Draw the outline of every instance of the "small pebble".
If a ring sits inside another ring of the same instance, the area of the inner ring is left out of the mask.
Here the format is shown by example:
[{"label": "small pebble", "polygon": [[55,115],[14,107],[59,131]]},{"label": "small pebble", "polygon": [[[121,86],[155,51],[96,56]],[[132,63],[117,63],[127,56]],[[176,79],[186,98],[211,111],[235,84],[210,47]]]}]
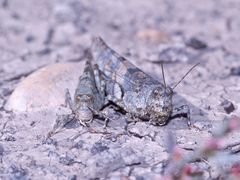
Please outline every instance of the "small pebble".
[{"label": "small pebble", "polygon": [[27,35],[25,39],[26,41],[26,42],[30,43],[34,41],[35,39],[36,38],[32,35]]},{"label": "small pebble", "polygon": [[142,30],[137,33],[137,37],[142,40],[144,40],[151,43],[155,43],[157,44],[167,42],[169,41],[170,37],[168,33],[160,30],[154,29],[145,29],[147,30]]},{"label": "small pebble", "polygon": [[8,0],[3,0],[1,5],[2,5],[3,8],[8,8],[9,4]]},{"label": "small pebble", "polygon": [[235,108],[232,102],[228,100],[224,100],[221,104],[221,105],[224,109],[227,114],[229,114],[235,110]]},{"label": "small pebble", "polygon": [[186,45],[194,49],[199,50],[207,48],[207,44],[204,42],[196,38],[192,38],[186,42]]},{"label": "small pebble", "polygon": [[2,156],[4,152],[4,148],[2,144],[0,144],[0,156]]},{"label": "small pebble", "polygon": [[77,180],[77,175],[73,175],[68,178],[70,180]]},{"label": "small pebble", "polygon": [[2,91],[2,95],[5,96],[9,96],[10,95],[12,91],[11,90],[7,88],[3,88]]},{"label": "small pebble", "polygon": [[159,163],[159,164],[151,168],[151,169],[154,173],[158,173],[161,174],[162,173],[164,168],[163,163]]},{"label": "small pebble", "polygon": [[0,97],[0,108],[2,108],[4,106],[5,100]]},{"label": "small pebble", "polygon": [[16,141],[16,138],[10,135],[6,135],[4,138],[5,141],[12,141],[10,142]]},{"label": "small pebble", "polygon": [[74,163],[74,159],[73,158],[68,156],[67,154],[65,157],[60,157],[59,159],[59,163],[60,163],[64,165],[69,166],[73,164]]},{"label": "small pebble", "polygon": [[27,179],[26,177],[28,173],[27,170],[22,168],[23,167],[18,167],[14,165],[11,165],[9,169],[10,173],[13,175],[12,178],[9,179],[18,179],[20,180]]},{"label": "small pebble", "polygon": [[47,47],[43,47],[45,48],[39,50],[37,53],[40,57],[41,56],[49,54],[52,52],[51,48]]},{"label": "small pebble", "polygon": [[200,130],[204,130],[208,128],[210,125],[209,123],[205,122],[199,122],[201,121],[194,123],[194,127],[195,127]]},{"label": "small pebble", "polygon": [[36,122],[34,121],[33,120],[30,124],[30,126],[34,126]]},{"label": "small pebble", "polygon": [[52,145],[57,146],[57,141],[51,138],[46,138],[48,139],[43,140],[42,144]]},{"label": "small pebble", "polygon": [[238,67],[234,67],[230,69],[230,75],[236,76],[240,76],[240,66]]},{"label": "small pebble", "polygon": [[97,154],[109,149],[110,148],[104,145],[101,144],[103,143],[95,143],[91,149],[92,150],[90,150],[93,155]]},{"label": "small pebble", "polygon": [[74,147],[72,148],[81,149],[83,147],[84,143],[85,142],[81,140],[72,146]]}]

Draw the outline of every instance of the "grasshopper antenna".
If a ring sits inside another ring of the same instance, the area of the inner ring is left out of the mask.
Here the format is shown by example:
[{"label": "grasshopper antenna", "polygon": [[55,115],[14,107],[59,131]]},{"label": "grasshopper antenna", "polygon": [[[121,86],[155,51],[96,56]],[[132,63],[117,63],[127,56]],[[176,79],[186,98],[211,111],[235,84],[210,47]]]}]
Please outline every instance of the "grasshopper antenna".
[{"label": "grasshopper antenna", "polygon": [[164,85],[165,89],[166,88],[166,84],[165,77],[164,73],[163,62],[161,64],[162,74]]},{"label": "grasshopper antenna", "polygon": [[196,64],[190,68],[186,74],[171,88],[174,89],[184,80],[184,79],[194,68],[200,64],[201,63],[198,63]]}]

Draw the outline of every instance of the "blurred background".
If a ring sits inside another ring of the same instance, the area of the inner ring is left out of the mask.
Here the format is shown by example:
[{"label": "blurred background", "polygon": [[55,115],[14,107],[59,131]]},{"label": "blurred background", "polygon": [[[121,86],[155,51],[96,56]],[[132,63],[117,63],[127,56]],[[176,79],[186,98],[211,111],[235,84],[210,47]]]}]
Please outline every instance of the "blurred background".
[{"label": "blurred background", "polygon": [[[199,52],[192,52],[191,50],[210,48],[222,48],[228,52],[238,56],[240,44],[239,37],[240,20],[239,15],[240,2],[237,0],[204,0],[200,2],[193,0],[180,1],[176,0],[155,0],[145,1],[131,0],[127,1],[121,0],[110,1],[104,0],[54,0],[50,1],[46,0],[35,1],[31,0],[20,1],[14,0],[0,0],[0,51],[1,56],[0,61],[4,71],[8,74],[12,66],[30,70],[49,63],[61,61],[80,61],[84,51],[90,44],[92,35],[100,35],[112,46],[126,56],[130,56],[134,60],[142,60],[176,62],[176,61],[185,62],[196,60],[196,56],[199,57]],[[184,46],[192,48],[188,51]],[[151,47],[145,48],[146,44]]]}]

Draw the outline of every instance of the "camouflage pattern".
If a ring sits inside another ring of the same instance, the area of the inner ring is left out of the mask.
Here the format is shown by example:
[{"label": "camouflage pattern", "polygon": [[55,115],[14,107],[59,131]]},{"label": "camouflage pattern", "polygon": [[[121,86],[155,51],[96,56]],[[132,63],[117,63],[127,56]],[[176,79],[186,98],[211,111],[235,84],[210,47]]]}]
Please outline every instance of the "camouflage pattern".
[{"label": "camouflage pattern", "polygon": [[70,107],[75,115],[79,120],[81,124],[85,126],[86,124],[91,122],[93,118],[94,114],[98,114],[98,113],[105,103],[105,84],[103,78],[102,78],[97,65],[92,66],[91,62],[91,58],[90,54],[89,54],[86,62],[84,71],[82,75],[80,76],[78,85],[74,95],[74,100],[73,104],[72,101],[70,97],[69,91],[67,89],[66,98],[66,102]]},{"label": "camouflage pattern", "polygon": [[100,111],[108,101],[106,100],[105,89],[105,81],[102,76],[102,74],[99,70],[98,65],[92,65],[92,57],[90,52],[87,53],[87,58],[83,74],[79,78],[79,82],[74,95],[74,100],[72,100],[70,93],[68,89],[66,89],[66,107],[68,104],[71,110],[72,110],[72,114],[58,116],[58,117],[52,130],[48,133],[48,137],[58,132],[64,128],[66,124],[74,119],[78,119],[81,125],[85,126],[90,123],[91,123],[95,115],[106,120],[104,126],[106,125],[108,118],[102,113]]},{"label": "camouflage pattern", "polygon": [[125,111],[130,113],[132,117],[137,117],[141,119],[149,120],[153,123],[159,125],[163,125],[167,123],[168,119],[172,112],[172,98],[173,92],[171,88],[167,86],[156,80],[135,66],[126,59],[117,53],[109,47],[106,44],[100,37],[96,37],[93,41],[91,49],[92,49],[92,54],[101,71],[106,75],[107,93],[107,98],[125,110]]}]

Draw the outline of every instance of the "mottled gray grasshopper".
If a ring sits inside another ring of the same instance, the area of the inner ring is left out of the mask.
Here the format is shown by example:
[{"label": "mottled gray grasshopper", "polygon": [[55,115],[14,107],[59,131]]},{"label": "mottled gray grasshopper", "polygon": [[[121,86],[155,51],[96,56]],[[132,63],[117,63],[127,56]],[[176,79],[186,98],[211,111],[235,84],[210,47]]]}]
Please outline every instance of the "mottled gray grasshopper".
[{"label": "mottled gray grasshopper", "polygon": [[[99,66],[99,68],[106,76],[107,88],[106,86],[107,97],[108,99],[123,109],[133,117],[135,117],[148,120],[152,123],[156,125],[165,125],[168,121],[173,112],[172,98],[173,94],[173,88],[167,86],[164,78],[164,84],[156,80],[135,66],[126,59],[107,46],[105,42],[99,37],[95,37],[93,40],[92,46],[91,48],[94,59]],[[190,72],[189,70],[188,72],[182,79]],[[189,110],[187,107],[187,113]],[[183,106],[184,108],[187,106]]]},{"label": "mottled gray grasshopper", "polygon": [[105,119],[105,127],[107,122],[108,118],[104,115],[100,111],[108,101],[106,101],[105,94],[105,81],[102,76],[102,73],[100,72],[97,64],[92,65],[92,57],[90,52],[86,52],[87,59],[84,70],[83,74],[79,78],[79,82],[74,95],[74,102],[71,98],[70,93],[68,89],[66,89],[65,104],[69,106],[73,114],[67,115],[59,116],[54,126],[52,132],[51,130],[50,135],[57,132],[63,128],[68,122],[75,118],[75,119],[79,120],[80,124],[85,126],[93,121],[94,115]]}]

